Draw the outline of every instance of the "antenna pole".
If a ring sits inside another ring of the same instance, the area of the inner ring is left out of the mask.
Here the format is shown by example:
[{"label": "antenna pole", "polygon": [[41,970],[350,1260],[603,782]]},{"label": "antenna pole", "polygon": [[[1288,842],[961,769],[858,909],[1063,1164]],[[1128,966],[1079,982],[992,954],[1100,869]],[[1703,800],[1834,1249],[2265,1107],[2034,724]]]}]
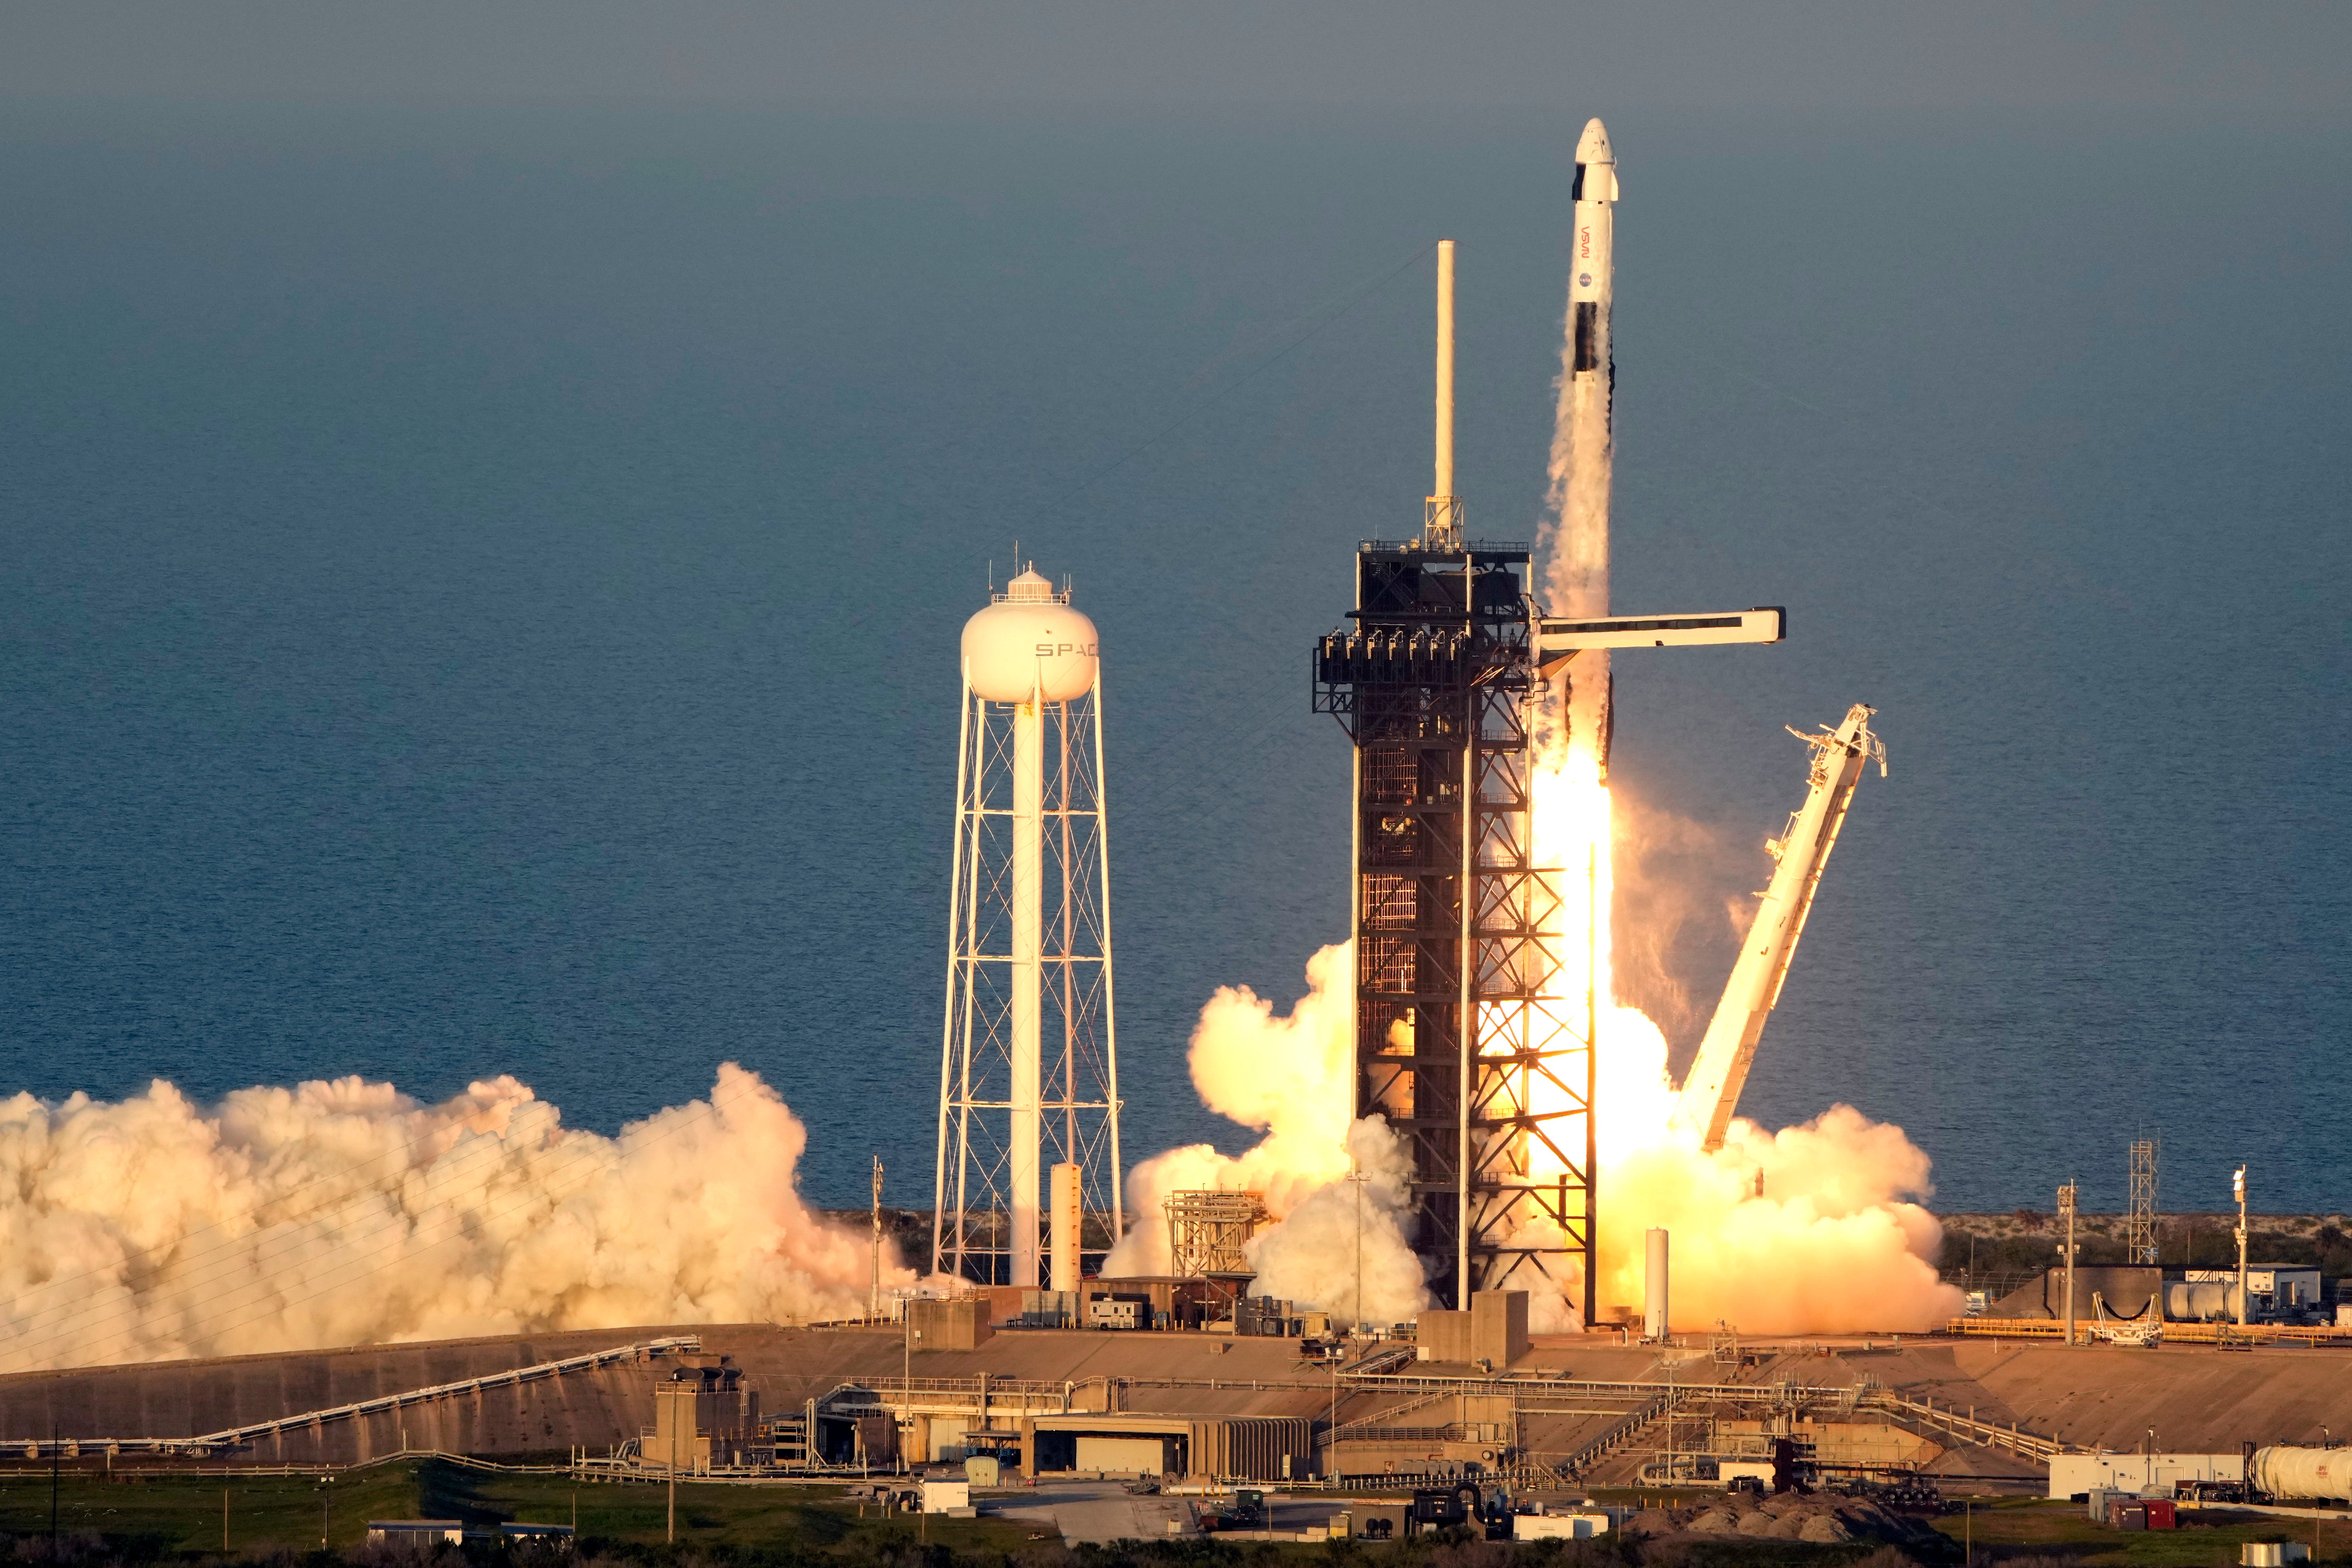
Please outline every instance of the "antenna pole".
[{"label": "antenna pole", "polygon": [[884,1163],[877,1153],[874,1157],[872,1174],[872,1278],[868,1318],[878,1320],[880,1294],[880,1259],[883,1231],[881,1207],[885,1175]]}]

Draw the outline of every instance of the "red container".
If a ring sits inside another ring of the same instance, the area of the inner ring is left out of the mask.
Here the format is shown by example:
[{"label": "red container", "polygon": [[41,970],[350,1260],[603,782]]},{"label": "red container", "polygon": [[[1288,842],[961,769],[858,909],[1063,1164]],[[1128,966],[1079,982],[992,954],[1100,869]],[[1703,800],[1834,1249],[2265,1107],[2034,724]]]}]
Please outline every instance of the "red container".
[{"label": "red container", "polygon": [[2176,1503],[2167,1500],[2150,1500],[2146,1503],[2147,1514],[2146,1527],[2150,1530],[2173,1530],[2178,1528]]}]

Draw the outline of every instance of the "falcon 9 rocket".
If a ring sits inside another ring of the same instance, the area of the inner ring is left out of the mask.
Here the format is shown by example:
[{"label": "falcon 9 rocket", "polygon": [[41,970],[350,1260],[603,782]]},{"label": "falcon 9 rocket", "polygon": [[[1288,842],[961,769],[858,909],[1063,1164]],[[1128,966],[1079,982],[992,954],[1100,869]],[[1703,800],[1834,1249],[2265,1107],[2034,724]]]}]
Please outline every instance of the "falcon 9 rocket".
[{"label": "falcon 9 rocket", "polygon": [[[1575,618],[1597,618],[1609,613],[1610,522],[1613,371],[1611,338],[1613,257],[1613,207],[1619,194],[1614,161],[1605,127],[1597,117],[1587,123],[1577,147],[1570,289],[1558,415],[1550,459],[1549,501],[1559,522],[1546,582],[1552,613]],[[1605,779],[1611,725],[1609,653],[1595,649],[1576,662],[1569,674],[1565,715],[1570,744],[1593,747]]]}]

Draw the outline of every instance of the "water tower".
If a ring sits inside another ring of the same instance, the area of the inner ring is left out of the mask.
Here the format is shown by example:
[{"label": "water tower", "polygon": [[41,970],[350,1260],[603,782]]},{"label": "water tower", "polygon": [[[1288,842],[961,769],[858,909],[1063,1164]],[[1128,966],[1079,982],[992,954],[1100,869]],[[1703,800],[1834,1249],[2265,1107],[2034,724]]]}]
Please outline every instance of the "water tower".
[{"label": "water tower", "polygon": [[[1121,1234],[1112,953],[1100,719],[1102,700],[1096,626],[1034,569],[1022,572],[965,624],[961,641],[962,690],[936,1175],[933,1270],[982,1282],[1075,1290],[1082,1254],[1100,1256]],[[1049,1166],[1054,1185],[1052,1248],[1043,1244],[1040,1188]]]}]

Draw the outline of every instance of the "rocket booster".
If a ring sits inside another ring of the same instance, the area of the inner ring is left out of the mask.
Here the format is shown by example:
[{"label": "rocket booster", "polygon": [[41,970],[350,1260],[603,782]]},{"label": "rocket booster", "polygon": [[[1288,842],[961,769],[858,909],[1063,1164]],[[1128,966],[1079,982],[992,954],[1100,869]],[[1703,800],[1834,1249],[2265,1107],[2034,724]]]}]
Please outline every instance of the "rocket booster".
[{"label": "rocket booster", "polygon": [[1573,193],[1575,226],[1570,298],[1573,334],[1570,371],[1574,378],[1598,377],[1602,386],[1600,411],[1605,432],[1608,416],[1607,385],[1613,380],[1608,340],[1613,264],[1613,208],[1618,193],[1613,155],[1603,123],[1597,118],[1588,122],[1577,148]]},{"label": "rocket booster", "polygon": [[[1598,118],[1589,120],[1577,146],[1569,298],[1558,416],[1551,462],[1552,499],[1561,520],[1549,584],[1551,613],[1586,620],[1608,616],[1613,363],[1611,346],[1611,316],[1613,287],[1613,208],[1619,194],[1615,162],[1605,127]],[[1611,728],[1609,654],[1597,649],[1579,658],[1567,673],[1564,707],[1570,737],[1589,737],[1605,779]]]}]

